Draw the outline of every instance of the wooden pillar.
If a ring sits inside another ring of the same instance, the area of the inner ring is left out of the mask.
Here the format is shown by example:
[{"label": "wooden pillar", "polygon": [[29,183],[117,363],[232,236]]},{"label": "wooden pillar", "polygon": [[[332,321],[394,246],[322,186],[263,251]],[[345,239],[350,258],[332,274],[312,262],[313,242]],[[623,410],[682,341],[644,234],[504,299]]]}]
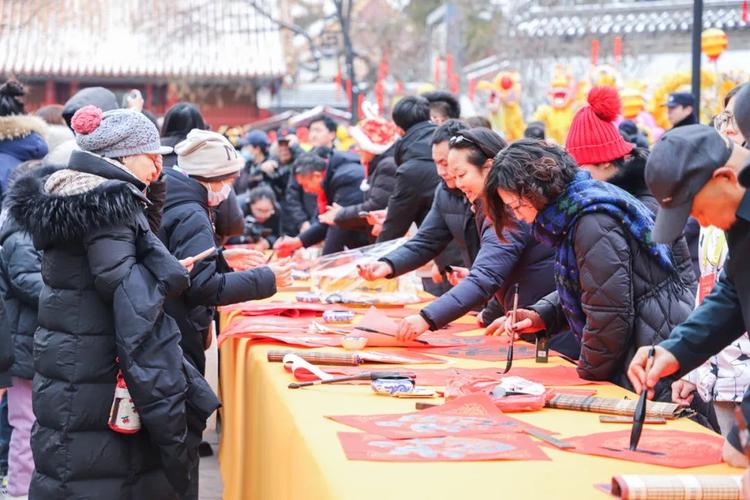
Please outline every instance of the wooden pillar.
[{"label": "wooden pillar", "polygon": [[45,93],[44,104],[47,105],[56,104],[55,82],[52,78],[45,81]]},{"label": "wooden pillar", "polygon": [[146,94],[145,98],[144,109],[148,110],[152,110],[153,102],[153,84],[151,83],[147,83],[146,86]]},{"label": "wooden pillar", "polygon": [[79,89],[79,82],[75,80],[74,80],[70,82],[70,97],[77,93]]}]

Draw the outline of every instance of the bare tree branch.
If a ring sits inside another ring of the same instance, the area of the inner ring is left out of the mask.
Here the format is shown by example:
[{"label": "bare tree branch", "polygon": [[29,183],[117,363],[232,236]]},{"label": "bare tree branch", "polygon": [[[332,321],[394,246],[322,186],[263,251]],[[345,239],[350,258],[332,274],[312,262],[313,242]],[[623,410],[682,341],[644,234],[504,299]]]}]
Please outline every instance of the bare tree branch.
[{"label": "bare tree branch", "polygon": [[293,23],[288,23],[275,17],[258,3],[256,0],[246,0],[247,3],[255,9],[257,13],[283,28],[301,36],[307,41],[313,60],[313,66],[306,67],[304,68],[319,74],[320,66],[320,52],[315,42],[310,34],[301,27]]}]

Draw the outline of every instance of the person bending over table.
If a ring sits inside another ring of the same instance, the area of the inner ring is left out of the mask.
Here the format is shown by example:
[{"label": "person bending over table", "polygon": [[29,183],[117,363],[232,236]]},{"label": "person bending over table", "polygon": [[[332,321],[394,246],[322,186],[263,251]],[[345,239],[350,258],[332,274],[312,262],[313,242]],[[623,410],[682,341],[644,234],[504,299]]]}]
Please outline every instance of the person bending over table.
[{"label": "person bending over table", "polygon": [[459,250],[465,268],[453,266],[454,271],[448,272],[434,264],[433,281],[440,284],[445,276],[454,284],[466,275],[479,250],[479,236],[471,205],[461,191],[456,188],[455,178],[449,171],[448,165],[449,139],[468,127],[460,120],[448,120],[437,128],[432,138],[432,156],[442,181],[436,189],[431,208],[415,235],[404,244],[397,249],[375,262],[364,266],[361,274],[363,278],[370,280],[396,277],[417,269],[440,255],[452,241]]},{"label": "person bending over table", "polygon": [[[670,337],[656,346],[652,364],[647,361],[649,348],[643,347],[636,352],[629,367],[628,376],[636,391],[648,390],[650,398],[662,379],[673,375],[682,376],[699,366],[750,329],[750,274],[744,261],[750,252],[750,195],[738,182],[738,174],[744,166],[750,165],[750,152],[707,126],[694,125],[679,128],[665,135],[655,146],[646,168],[646,181],[662,207],[657,213],[654,240],[669,242],[678,237],[687,217],[692,214],[702,226],[714,226],[725,231],[729,256],[714,288],[684,322],[672,330]],[[730,465],[746,467],[748,462],[735,424],[727,436],[723,456]],[[745,420],[750,420],[750,391],[745,391],[741,406]]]},{"label": "person bending over table", "polygon": [[[566,322],[582,344],[577,370],[580,377],[589,380],[607,380],[628,389],[632,388],[626,377],[627,366],[636,349],[666,338],[673,327],[686,319],[693,306],[692,283],[694,279],[688,250],[682,238],[672,246],[652,241],[653,220],[647,208],[630,194],[613,185],[593,180],[588,172],[580,169],[570,155],[558,146],[534,140],[520,140],[496,155],[485,189],[489,215],[499,231],[514,227],[516,219],[532,224],[533,237],[555,249],[555,291],[532,306],[518,311],[518,323],[512,325],[504,318],[497,319],[488,329],[489,334],[506,331],[530,333],[546,329],[548,333],[556,333]],[[671,401],[670,380],[656,388],[659,401]]]},{"label": "person bending over table", "polygon": [[[533,240],[528,224],[523,224],[516,230],[504,232],[506,242],[500,242],[494,229],[484,216],[480,198],[493,157],[508,144],[496,133],[483,127],[467,130],[461,130],[449,140],[448,169],[456,185],[472,205],[476,215],[476,226],[481,238],[479,251],[471,269],[455,287],[416,314],[408,317],[401,321],[398,334],[400,340],[414,339],[428,330],[436,330],[468,312],[473,307],[484,303],[495,294],[506,309],[512,306],[512,284],[520,283],[520,303],[524,305],[532,304],[554,290],[552,250]],[[391,269],[389,255],[382,262],[371,264],[369,269],[382,273],[385,266]],[[572,356],[577,356],[576,348],[567,349]]]},{"label": "person bending over table", "polygon": [[[337,207],[345,207],[362,203],[363,195],[360,187],[365,177],[363,168],[356,155],[338,152],[326,154],[316,149],[317,153],[307,153],[302,155],[294,162],[294,171],[304,191],[318,196],[319,219],[297,237],[284,237],[277,240],[274,246],[279,256],[284,257],[303,247],[308,247],[324,241],[322,254],[325,255],[369,244],[367,231],[350,230],[344,229],[335,224],[333,217]],[[328,160],[323,159],[320,154],[326,156]]]}]

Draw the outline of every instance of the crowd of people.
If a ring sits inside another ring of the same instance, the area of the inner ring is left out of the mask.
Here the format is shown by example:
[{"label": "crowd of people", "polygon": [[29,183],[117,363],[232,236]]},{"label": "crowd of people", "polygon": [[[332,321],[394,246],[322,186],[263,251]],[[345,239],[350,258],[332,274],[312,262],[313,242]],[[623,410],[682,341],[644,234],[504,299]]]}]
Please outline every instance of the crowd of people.
[{"label": "crowd of people", "polygon": [[[320,244],[323,255],[414,234],[395,250],[358,270],[364,280],[391,279],[430,264],[433,276],[422,281],[435,300],[399,324],[398,339],[412,340],[474,310],[488,335],[514,335],[530,341],[540,338],[574,362],[582,379],[608,381],[668,401],[693,406],[700,422],[727,436],[725,459],[733,465],[748,466],[733,417],[738,406],[750,420],[750,274],[734,256],[748,250],[750,163],[750,85],[742,84],[727,95],[723,110],[710,125],[698,124],[692,94],[674,93],[665,104],[674,127],[651,146],[640,132],[616,125],[622,107],[616,89],[595,86],[574,118],[563,145],[546,138],[543,123],[531,122],[523,138],[509,143],[484,117],[462,117],[457,97],[444,91],[404,97],[395,104],[390,119],[370,115],[348,129],[356,147],[344,151],[336,141],[340,125],[324,114],[310,119],[304,143],[294,129],[250,130],[235,144],[209,127],[195,104],[178,102],[160,120],[144,110],[135,93],[120,106],[112,92],[102,87],[84,88],[65,103],[26,113],[23,86],[12,80],[0,87],[0,363],[0,383],[5,389],[0,407],[0,473],[7,478],[8,497],[197,498],[201,433],[219,401],[203,377],[218,306],[269,297],[291,280],[290,254]],[[519,292],[515,322],[508,316],[516,286]],[[652,367],[647,360],[650,346],[657,345]],[[266,263],[271,250],[278,260]]]},{"label": "crowd of people", "polygon": [[[23,87],[13,80],[0,87],[0,184],[3,200],[0,260],[0,356],[3,388],[0,455],[9,498],[198,498],[199,449],[206,421],[220,403],[205,379],[205,350],[212,341],[216,306],[273,296],[279,286],[291,283],[291,264],[283,259],[269,265],[262,251],[245,248],[223,249],[224,241],[245,231],[242,208],[232,186],[246,167],[244,158],[225,136],[209,130],[196,107],[184,102],[169,109],[160,131],[153,119],[140,109],[120,108],[112,92],[101,87],[83,89],[63,105],[38,110],[37,116],[26,114]],[[251,195],[251,214],[273,214],[274,192],[268,189]]]}]

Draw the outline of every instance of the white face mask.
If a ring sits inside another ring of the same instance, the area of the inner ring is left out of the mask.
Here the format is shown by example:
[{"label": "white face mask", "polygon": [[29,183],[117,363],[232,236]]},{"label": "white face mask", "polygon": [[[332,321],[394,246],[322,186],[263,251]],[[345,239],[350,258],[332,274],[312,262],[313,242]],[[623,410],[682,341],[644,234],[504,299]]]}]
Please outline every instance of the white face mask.
[{"label": "white face mask", "polygon": [[216,192],[207,187],[208,199],[207,197],[208,204],[211,208],[217,206],[229,197],[232,187],[230,184],[223,184],[220,191]]}]

